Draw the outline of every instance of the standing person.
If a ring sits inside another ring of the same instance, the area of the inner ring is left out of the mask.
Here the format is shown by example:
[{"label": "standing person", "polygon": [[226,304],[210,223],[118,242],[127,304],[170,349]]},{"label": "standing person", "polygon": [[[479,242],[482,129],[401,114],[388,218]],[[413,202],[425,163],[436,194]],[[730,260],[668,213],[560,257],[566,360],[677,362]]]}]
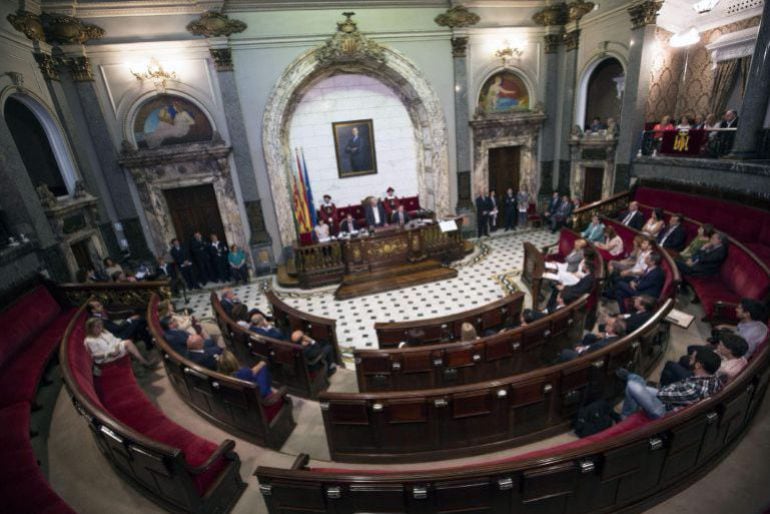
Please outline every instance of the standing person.
[{"label": "standing person", "polygon": [[332,198],[328,193],[323,196],[323,202],[318,211],[318,221],[323,220],[329,227],[331,234],[337,234],[337,209],[334,203],[331,202]]},{"label": "standing person", "polygon": [[475,202],[477,223],[477,237],[488,236],[489,234],[489,223],[488,219],[491,208],[491,203],[488,196],[487,196],[480,190]]},{"label": "standing person", "polygon": [[551,223],[551,229],[552,233],[556,233],[561,227],[566,225],[572,214],[573,209],[573,205],[568,195],[564,195],[558,205],[556,212],[550,217]]},{"label": "standing person", "polygon": [[243,282],[243,284],[248,284],[248,272],[245,252],[235,244],[230,247],[230,252],[228,257],[231,275],[232,279],[237,282]]},{"label": "standing person", "polygon": [[227,245],[223,242],[219,240],[217,234],[210,234],[210,244],[208,249],[209,253],[210,265],[215,280],[219,282],[225,282],[229,280],[229,274],[228,251]]},{"label": "standing person", "polygon": [[377,197],[371,196],[365,204],[364,209],[365,218],[368,228],[387,226],[388,224],[388,218],[385,210],[382,204]]},{"label": "standing person", "polygon": [[179,239],[176,238],[171,241],[170,253],[176,266],[183,278],[189,290],[190,289],[196,289],[200,288],[200,285],[195,278],[193,272],[192,261],[190,260],[189,253],[181,244]]},{"label": "standing person", "polygon": [[518,213],[518,226],[522,229],[526,228],[529,204],[529,195],[524,189],[520,189],[516,196],[516,201]]},{"label": "standing person", "polygon": [[556,213],[559,207],[561,200],[558,191],[553,191],[552,196],[550,200],[546,211],[544,212],[543,217],[547,219],[549,225],[553,224],[552,223],[553,217]]},{"label": "standing person", "polygon": [[516,209],[517,205],[517,199],[513,192],[513,188],[508,188],[503,198],[503,200],[505,231],[515,228],[516,224],[517,213]]},{"label": "standing person", "polygon": [[489,211],[489,219],[490,231],[493,232],[497,230],[497,220],[499,212],[498,207],[498,203],[496,195],[496,192],[493,188],[489,193],[490,210]]},{"label": "standing person", "polygon": [[386,191],[386,195],[384,198],[382,203],[388,217],[389,219],[392,215],[398,208],[401,205],[399,199],[395,196],[393,187],[389,187]]},{"label": "standing person", "polygon": [[352,134],[344,149],[349,158],[350,166],[351,171],[365,171],[372,168],[371,161],[369,157],[369,144],[365,137],[359,134],[359,128],[354,126],[351,131]]},{"label": "standing person", "polygon": [[210,262],[206,243],[203,241],[201,233],[196,231],[194,235],[193,239],[190,243],[190,253],[198,273],[199,282],[204,285],[213,278],[212,276]]}]

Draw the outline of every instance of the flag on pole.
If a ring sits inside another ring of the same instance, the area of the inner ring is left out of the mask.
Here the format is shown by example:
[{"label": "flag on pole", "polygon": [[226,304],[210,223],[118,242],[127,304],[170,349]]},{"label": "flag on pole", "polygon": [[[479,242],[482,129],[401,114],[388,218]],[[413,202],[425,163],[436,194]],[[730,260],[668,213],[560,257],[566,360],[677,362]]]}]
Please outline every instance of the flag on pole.
[{"label": "flag on pole", "polygon": [[300,234],[307,233],[313,230],[313,226],[310,214],[310,209],[307,203],[307,195],[305,189],[301,163],[298,150],[295,149],[296,160],[297,164],[297,176],[293,177],[294,185],[295,214],[298,222]]},{"label": "flag on pole", "polygon": [[312,192],[309,180],[308,171],[306,163],[304,154],[304,150],[300,146],[300,151],[302,159],[303,180],[305,188],[306,196],[306,201],[310,211],[310,218],[312,222],[312,226],[315,227],[318,223],[316,210],[314,204]]}]

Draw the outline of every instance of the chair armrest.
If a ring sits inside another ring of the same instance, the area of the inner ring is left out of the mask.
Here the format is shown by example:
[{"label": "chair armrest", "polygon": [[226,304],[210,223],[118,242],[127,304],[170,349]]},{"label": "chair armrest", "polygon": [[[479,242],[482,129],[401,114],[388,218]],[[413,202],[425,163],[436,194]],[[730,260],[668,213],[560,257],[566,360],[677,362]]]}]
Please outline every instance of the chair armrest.
[{"label": "chair armrest", "polygon": [[264,406],[271,406],[275,404],[281,400],[287,395],[288,391],[287,386],[282,386],[282,387],[273,392],[265,398],[260,399],[260,403]]},{"label": "chair armrest", "polygon": [[297,456],[292,465],[290,469],[293,470],[303,469],[306,468],[309,461],[309,455],[304,453],[297,454]]},{"label": "chair armrest", "polygon": [[726,324],[731,325],[735,325],[739,322],[734,311],[738,304],[730,302],[717,301],[714,306],[713,313],[710,321],[712,325]]},{"label": "chair armrest", "polygon": [[559,243],[557,242],[550,245],[545,246],[541,247],[541,253],[545,254],[549,254],[553,248],[557,248]]},{"label": "chair armrest", "polygon": [[187,467],[187,470],[193,475],[198,475],[208,470],[210,466],[220,458],[231,452],[235,446],[235,442],[230,439],[225,439],[217,449],[205,462],[198,466],[194,467]]}]

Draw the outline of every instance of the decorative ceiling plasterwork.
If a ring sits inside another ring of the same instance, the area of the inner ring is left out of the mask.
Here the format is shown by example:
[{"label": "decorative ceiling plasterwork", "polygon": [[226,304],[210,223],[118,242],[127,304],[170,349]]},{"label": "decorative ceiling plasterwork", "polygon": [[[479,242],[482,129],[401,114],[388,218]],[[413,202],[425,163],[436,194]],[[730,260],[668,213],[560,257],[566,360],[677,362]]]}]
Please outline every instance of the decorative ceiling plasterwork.
[{"label": "decorative ceiling plasterwork", "polygon": [[189,23],[186,28],[190,33],[196,36],[213,37],[228,37],[233,34],[243,32],[247,27],[246,23],[238,20],[231,20],[228,16],[215,11],[209,11],[202,14],[198,19]]},{"label": "decorative ceiling plasterwork", "polygon": [[373,61],[377,63],[384,63],[386,59],[383,47],[374,41],[367,39],[357,28],[357,24],[350,18],[356,13],[350,12],[345,12],[346,20],[337,23],[337,33],[322,46],[315,51],[316,58],[320,64],[326,66],[338,63],[361,61]]},{"label": "decorative ceiling plasterwork", "polygon": [[651,25],[656,23],[657,16],[664,2],[661,1],[648,0],[628,8],[629,13],[631,18],[632,28],[635,29],[641,28],[647,25]]},{"label": "decorative ceiling plasterwork", "polygon": [[106,32],[101,28],[95,25],[83,22],[79,19],[68,15],[43,13],[39,15],[26,11],[20,10],[15,13],[9,14],[6,18],[16,30],[23,33],[29,40],[46,42],[50,44],[83,44],[89,41],[102,38]]},{"label": "decorative ceiling plasterwork", "polygon": [[444,13],[437,16],[434,20],[437,25],[447,27],[451,29],[469,27],[475,25],[480,22],[480,18],[477,14],[470,12],[464,5],[458,5],[449,9]]},{"label": "decorative ceiling plasterwork", "polygon": [[565,3],[558,3],[546,7],[533,15],[532,19],[537,25],[544,26],[558,26],[563,25],[567,22],[569,14]]}]

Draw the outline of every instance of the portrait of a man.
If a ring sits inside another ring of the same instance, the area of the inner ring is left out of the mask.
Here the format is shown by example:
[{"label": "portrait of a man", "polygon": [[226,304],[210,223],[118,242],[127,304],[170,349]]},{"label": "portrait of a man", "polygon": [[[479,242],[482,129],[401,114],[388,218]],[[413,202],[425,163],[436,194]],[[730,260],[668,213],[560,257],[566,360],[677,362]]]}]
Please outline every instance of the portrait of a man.
[{"label": "portrait of a man", "polygon": [[374,137],[373,123],[370,119],[341,122],[332,123],[337,160],[339,178],[377,173]]}]

